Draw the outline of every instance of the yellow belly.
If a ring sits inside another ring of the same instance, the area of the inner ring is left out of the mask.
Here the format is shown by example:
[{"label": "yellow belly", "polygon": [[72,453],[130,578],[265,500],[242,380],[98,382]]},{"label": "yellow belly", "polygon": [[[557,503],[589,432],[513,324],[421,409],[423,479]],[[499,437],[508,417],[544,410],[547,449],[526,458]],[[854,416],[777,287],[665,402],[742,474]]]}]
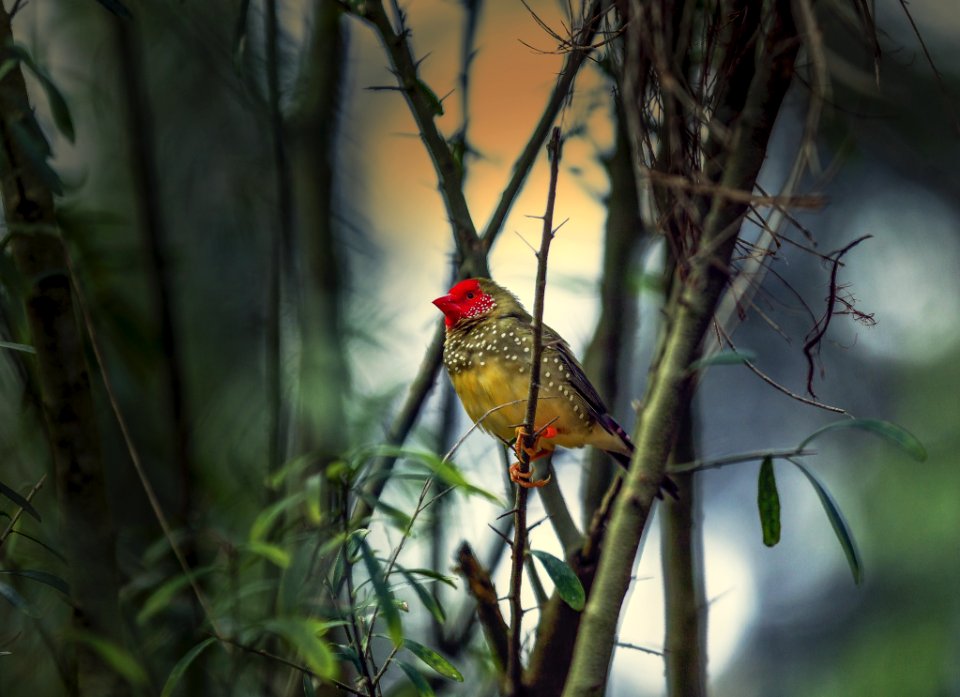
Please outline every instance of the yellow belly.
[{"label": "yellow belly", "polygon": [[[451,376],[454,387],[460,398],[470,419],[486,431],[503,440],[508,441],[514,438],[516,429],[525,421],[529,382],[529,370],[514,375],[494,364],[476,366]],[[583,415],[575,412],[572,403],[557,391],[542,386],[539,394],[535,426],[538,430],[548,425],[555,427],[558,432],[550,444],[570,448],[581,447],[588,443],[593,424]]]}]

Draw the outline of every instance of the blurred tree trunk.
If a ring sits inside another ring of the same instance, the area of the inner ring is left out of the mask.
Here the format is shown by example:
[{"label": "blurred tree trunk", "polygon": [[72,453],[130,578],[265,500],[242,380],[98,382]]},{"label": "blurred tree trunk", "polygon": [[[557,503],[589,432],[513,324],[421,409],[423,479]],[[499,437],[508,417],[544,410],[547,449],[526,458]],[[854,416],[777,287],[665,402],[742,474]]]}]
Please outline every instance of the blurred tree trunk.
[{"label": "blurred tree trunk", "polygon": [[[3,149],[0,189],[14,260],[27,285],[26,312],[36,358],[36,366],[53,457],[61,521],[62,544],[70,570],[70,595],[73,606],[72,625],[78,637],[75,684],[70,686],[72,693],[87,696],[128,694],[128,686],[115,672],[107,668],[82,637],[87,634],[123,646],[123,631],[118,602],[118,573],[115,555],[115,532],[107,504],[100,444],[82,334],[75,314],[74,297],[64,246],[58,233],[51,183],[39,170],[46,166],[42,134],[31,109],[20,64],[13,66],[0,79],[0,139]],[[0,7],[0,46],[13,45],[10,15]]]},{"label": "blurred tree trunk", "polygon": [[[607,215],[600,294],[600,314],[594,335],[585,353],[583,362],[586,372],[613,413],[619,413],[618,402],[628,392],[621,388],[628,375],[627,367],[632,359],[638,325],[637,264],[640,251],[647,240],[641,216],[630,146],[621,101],[616,98],[616,138],[613,151],[604,162],[610,182],[610,192],[607,198]],[[582,472],[583,527],[587,528],[615,474],[617,466],[607,453],[591,448],[588,463]]]}]

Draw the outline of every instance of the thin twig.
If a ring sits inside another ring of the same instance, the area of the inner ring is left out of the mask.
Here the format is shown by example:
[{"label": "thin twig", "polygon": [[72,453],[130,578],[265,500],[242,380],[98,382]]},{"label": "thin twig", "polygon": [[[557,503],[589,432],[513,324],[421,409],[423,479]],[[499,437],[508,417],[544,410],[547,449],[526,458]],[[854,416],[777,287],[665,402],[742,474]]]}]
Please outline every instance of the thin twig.
[{"label": "thin twig", "polygon": [[730,465],[759,460],[766,458],[779,459],[815,455],[817,451],[804,448],[792,448],[794,449],[752,451],[708,460],[695,460],[691,462],[678,464],[670,467],[668,472],[675,473],[694,472],[718,468]]},{"label": "thin twig", "polygon": [[[536,413],[539,390],[543,327],[543,312],[548,254],[553,235],[553,215],[562,149],[562,142],[559,128],[554,128],[548,150],[551,162],[550,179],[546,209],[543,219],[541,246],[538,255],[536,290],[533,317],[533,345],[530,383],[525,420],[524,430],[518,450],[521,474],[529,471],[529,459],[528,450],[534,446]],[[526,551],[526,505],[528,494],[528,488],[517,486],[510,588],[511,625],[507,669],[508,693],[515,696],[522,692],[521,642],[523,609],[521,603],[521,591],[523,568]]]},{"label": "thin twig", "polygon": [[872,237],[872,235],[864,235],[830,255],[832,265],[826,309],[823,316],[815,324],[808,339],[803,347],[803,352],[808,362],[807,391],[812,397],[816,397],[813,388],[813,382],[815,371],[815,364],[813,356],[813,350],[819,347],[834,314],[838,290],[837,277],[843,256],[860,243]]},{"label": "thin twig", "polygon": [[323,682],[327,682],[348,693],[362,697],[369,697],[368,694],[357,690],[346,684],[332,678],[319,675],[306,666],[259,648],[247,645],[240,642],[229,637],[214,635],[221,642],[233,646],[243,651],[260,656],[287,666],[317,679]]},{"label": "thin twig", "polygon": [[590,45],[598,27],[600,18],[605,14],[609,3],[603,0],[594,0],[584,15],[582,28],[574,43],[588,48],[577,48],[568,53],[556,84],[542,115],[524,149],[514,164],[511,178],[504,190],[496,209],[487,224],[481,237],[483,249],[488,253],[502,228],[504,222],[542,146],[547,139],[550,129],[569,94],[578,71],[590,52]]}]

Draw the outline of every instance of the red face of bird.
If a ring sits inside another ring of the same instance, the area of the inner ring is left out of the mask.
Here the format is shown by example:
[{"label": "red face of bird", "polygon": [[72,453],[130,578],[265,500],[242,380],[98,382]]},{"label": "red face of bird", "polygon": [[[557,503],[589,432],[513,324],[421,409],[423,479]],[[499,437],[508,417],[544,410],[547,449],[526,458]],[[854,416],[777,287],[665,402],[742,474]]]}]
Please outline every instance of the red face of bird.
[{"label": "red face of bird", "polygon": [[431,301],[444,313],[446,328],[454,328],[462,319],[478,317],[490,312],[496,304],[494,298],[483,290],[477,279],[468,279],[455,284],[447,294]]}]

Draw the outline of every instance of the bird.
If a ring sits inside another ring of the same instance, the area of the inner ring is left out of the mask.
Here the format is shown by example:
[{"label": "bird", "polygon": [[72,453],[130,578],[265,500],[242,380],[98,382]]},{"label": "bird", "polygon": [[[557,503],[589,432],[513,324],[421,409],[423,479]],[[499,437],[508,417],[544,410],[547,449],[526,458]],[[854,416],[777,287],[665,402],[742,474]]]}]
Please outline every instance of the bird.
[{"label": "bird", "polygon": [[[533,319],[513,293],[487,278],[471,278],[456,283],[446,294],[431,301],[443,313],[446,330],[443,360],[454,388],[470,419],[486,432],[505,442],[513,442],[519,458],[529,392],[534,336]],[[535,444],[526,450],[531,460],[549,455],[556,447],[577,448],[589,445],[607,452],[624,468],[628,466],[635,448],[628,435],[612,416],[567,343],[557,332],[545,325],[542,329],[540,381],[534,429]],[[550,477],[532,482],[532,473],[521,471],[519,463],[514,463],[509,470],[511,481],[524,488],[539,487],[549,483]]]}]

